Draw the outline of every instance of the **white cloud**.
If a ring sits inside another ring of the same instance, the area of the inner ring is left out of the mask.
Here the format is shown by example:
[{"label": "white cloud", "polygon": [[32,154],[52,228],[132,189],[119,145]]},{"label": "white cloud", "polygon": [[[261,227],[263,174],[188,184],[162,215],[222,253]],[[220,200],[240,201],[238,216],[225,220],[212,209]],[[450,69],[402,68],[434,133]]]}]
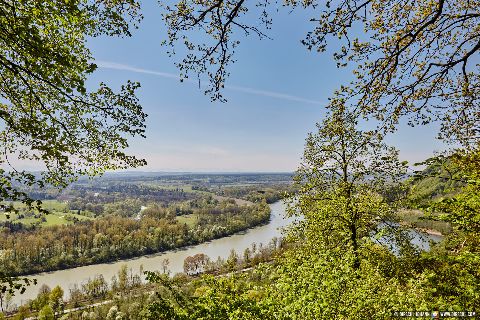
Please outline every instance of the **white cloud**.
[{"label": "white cloud", "polygon": [[[258,95],[272,98],[303,103],[310,104],[319,105],[323,105],[326,103],[321,101],[306,98],[285,93],[258,89],[247,87],[231,85],[226,85],[225,89],[233,91],[241,92],[254,95]],[[179,76],[175,74],[146,69],[140,68],[135,67],[128,65],[105,61],[96,61],[97,65],[101,68],[128,71],[137,73],[148,74],[158,76],[165,78],[180,80]],[[189,82],[193,82],[195,81],[186,79],[185,81]]]},{"label": "white cloud", "polygon": [[123,64],[105,61],[97,61],[96,63],[98,67],[106,69],[112,69],[117,70],[128,71],[137,73],[148,74],[159,76],[161,77],[175,79],[180,80],[179,76],[175,74],[155,71],[139,68]]},{"label": "white cloud", "polygon": [[310,104],[321,105],[326,104],[320,101],[308,99],[288,94],[277,92],[262,90],[247,87],[237,86],[226,85],[225,88],[235,91],[258,95],[279,99],[285,100],[305,103]]}]

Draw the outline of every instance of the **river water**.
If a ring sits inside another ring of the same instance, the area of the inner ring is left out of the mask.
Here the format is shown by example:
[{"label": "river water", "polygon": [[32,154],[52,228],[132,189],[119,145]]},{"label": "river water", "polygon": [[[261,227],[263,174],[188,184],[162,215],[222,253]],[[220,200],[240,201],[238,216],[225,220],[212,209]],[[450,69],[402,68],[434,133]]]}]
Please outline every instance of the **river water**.
[{"label": "river water", "polygon": [[144,270],[153,271],[163,269],[161,264],[164,259],[169,259],[169,270],[174,274],[183,271],[183,264],[186,257],[199,253],[207,254],[214,262],[219,256],[224,259],[228,258],[232,249],[234,250],[241,256],[246,248],[250,247],[253,243],[266,245],[270,242],[272,238],[281,236],[281,228],[287,225],[292,219],[284,219],[284,215],[286,206],[280,201],[270,205],[271,211],[271,218],[269,223],[231,236],[218,239],[197,245],[146,256],[109,263],[92,265],[57,271],[42,273],[27,277],[37,279],[37,285],[32,285],[28,287],[24,294],[18,294],[14,297],[12,302],[19,305],[29,299],[35,298],[41,285],[45,284],[52,288],[57,285],[61,286],[64,290],[66,299],[68,297],[70,288],[75,284],[79,285],[83,282],[86,282],[89,278],[93,279],[97,274],[102,274],[105,280],[109,282],[112,277],[116,275],[122,265],[125,265],[135,273],[139,273],[140,267],[142,265]]},{"label": "river water", "polygon": [[[67,300],[69,293],[69,288],[76,284],[80,287],[81,283],[93,278],[101,273],[107,282],[118,272],[122,265],[125,265],[135,273],[139,273],[141,265],[144,270],[152,271],[161,270],[163,260],[168,258],[169,262],[168,270],[173,274],[183,271],[183,264],[186,257],[199,253],[204,253],[214,260],[220,257],[224,259],[228,258],[232,249],[234,250],[241,256],[244,250],[254,243],[267,245],[273,237],[281,237],[281,229],[293,221],[293,218],[288,219],[284,219],[286,206],[282,201],[270,204],[271,212],[271,218],[269,223],[231,236],[218,239],[197,245],[146,256],[109,263],[92,265],[57,271],[42,273],[27,277],[37,279],[37,285],[32,285],[28,287],[24,294],[17,294],[13,299],[13,303],[19,305],[25,302],[26,300],[35,298],[41,285],[45,284],[52,288],[57,285],[61,286],[64,290]],[[415,231],[415,235],[413,242],[425,250],[428,250],[428,240],[439,241],[442,237],[434,236],[423,237]]]}]

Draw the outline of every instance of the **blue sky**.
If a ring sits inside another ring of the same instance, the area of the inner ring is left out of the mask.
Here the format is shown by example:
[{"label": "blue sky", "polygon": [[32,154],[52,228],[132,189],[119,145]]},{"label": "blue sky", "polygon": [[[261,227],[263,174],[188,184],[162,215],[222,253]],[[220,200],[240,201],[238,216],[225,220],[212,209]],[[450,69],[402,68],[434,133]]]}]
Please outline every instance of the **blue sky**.
[{"label": "blue sky", "polygon": [[[131,38],[96,38],[88,41],[99,68],[90,80],[91,85],[103,81],[116,88],[128,79],[141,82],[140,101],[148,115],[146,139],[132,139],[130,152],[146,159],[149,165],[140,169],[144,171],[229,171],[291,171],[298,167],[307,133],[315,129],[315,122],[321,121],[325,113],[324,105],[334,90],[351,79],[350,69],[337,69],[330,53],[319,54],[307,51],[299,42],[312,27],[309,21],[310,14],[302,10],[281,10],[273,15],[273,25],[268,34],[273,40],[258,41],[255,37],[241,39],[242,43],[237,50],[237,61],[230,70],[231,74],[224,93],[228,103],[212,103],[195,82],[180,82],[177,77],[178,71],[160,44],[165,38],[165,27],[161,24],[159,7],[152,1],[144,4],[143,10],[145,18]],[[413,162],[422,160],[441,148],[441,144],[434,139],[436,128],[428,127],[412,128],[401,124],[398,132],[388,138],[389,143],[399,148],[403,159]]]}]

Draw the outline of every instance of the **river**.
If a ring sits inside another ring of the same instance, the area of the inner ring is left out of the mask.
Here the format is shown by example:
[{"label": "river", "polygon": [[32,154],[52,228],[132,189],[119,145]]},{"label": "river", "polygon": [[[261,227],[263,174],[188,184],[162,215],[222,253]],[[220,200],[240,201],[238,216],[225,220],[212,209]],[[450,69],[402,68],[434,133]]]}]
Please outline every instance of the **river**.
[{"label": "river", "polygon": [[[149,271],[161,270],[161,264],[164,259],[169,259],[169,270],[173,274],[183,271],[183,262],[186,257],[199,253],[204,253],[214,260],[220,257],[224,259],[228,258],[232,249],[234,250],[241,256],[244,250],[254,243],[267,245],[272,238],[281,236],[281,229],[290,223],[294,219],[284,219],[286,206],[282,201],[270,204],[271,212],[271,218],[268,224],[253,228],[243,232],[197,245],[131,259],[117,261],[112,263],[97,264],[69,269],[42,273],[27,277],[33,279],[37,279],[37,284],[28,287],[24,294],[17,294],[13,299],[13,303],[19,305],[29,299],[35,298],[41,285],[45,284],[52,288],[59,284],[64,290],[66,299],[69,295],[69,289],[75,284],[79,285],[89,279],[93,279],[97,275],[101,273],[107,282],[117,273],[122,265],[125,265],[135,273],[140,272],[140,266]],[[441,237],[433,236],[422,237],[418,232],[413,231],[415,235],[413,242],[425,250],[428,250],[428,240],[440,241]]]},{"label": "river", "polygon": [[241,256],[246,248],[250,247],[254,243],[261,244],[268,244],[272,238],[281,236],[281,228],[287,225],[292,219],[284,219],[284,215],[286,206],[280,201],[270,205],[271,211],[271,218],[269,223],[231,236],[213,240],[208,242],[193,246],[167,251],[161,253],[108,263],[92,265],[57,271],[42,273],[27,277],[31,279],[37,279],[37,284],[28,287],[24,294],[18,294],[14,297],[12,302],[18,305],[29,299],[35,298],[41,285],[45,284],[52,288],[57,285],[61,286],[64,290],[66,299],[68,297],[70,288],[75,284],[79,285],[101,273],[108,282],[119,270],[122,265],[127,265],[128,269],[132,269],[134,273],[138,273],[141,265],[146,270],[152,271],[161,270],[161,264],[164,259],[169,259],[169,270],[174,274],[183,271],[183,264],[186,257],[199,253],[203,253],[209,256],[212,260],[216,260],[219,256],[224,259],[228,258],[232,249],[233,249]]}]

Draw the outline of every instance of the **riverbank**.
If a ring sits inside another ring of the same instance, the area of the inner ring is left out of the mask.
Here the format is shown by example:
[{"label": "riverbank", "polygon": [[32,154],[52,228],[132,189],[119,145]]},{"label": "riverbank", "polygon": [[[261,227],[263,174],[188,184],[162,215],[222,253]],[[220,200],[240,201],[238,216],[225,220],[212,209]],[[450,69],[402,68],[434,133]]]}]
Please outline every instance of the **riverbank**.
[{"label": "riverbank", "polygon": [[[156,286],[152,283],[148,282],[143,284],[136,284],[131,287],[126,287],[122,290],[112,288],[104,292],[99,296],[94,297],[85,292],[82,297],[78,297],[74,300],[63,301],[63,306],[61,310],[55,311],[55,316],[58,317],[85,310],[91,311],[95,308],[107,305],[113,304],[119,299],[127,297],[130,299],[140,298],[143,294],[149,296],[155,293]],[[260,263],[271,263],[274,255],[279,254],[283,249],[279,244],[265,254],[261,253],[262,257],[258,257],[259,253],[252,257],[247,261],[241,259],[236,263],[234,271],[228,261],[224,262],[214,270],[204,271],[194,275],[183,275],[182,279],[188,283],[199,280],[203,276],[207,274],[217,278],[230,276],[234,274],[247,273]],[[32,310],[30,308],[21,310],[23,316],[28,317],[24,320],[33,320],[38,319],[38,310]],[[19,312],[19,310],[14,310],[4,315],[6,319],[14,318]]]},{"label": "riverbank", "polygon": [[[18,305],[23,304],[26,300],[35,298],[41,285],[47,285],[52,288],[59,284],[65,291],[65,299],[69,299],[70,289],[81,286],[101,274],[110,286],[112,277],[116,276],[121,267],[125,264],[128,269],[136,273],[140,270],[162,271],[164,263],[168,261],[168,270],[173,275],[179,272],[183,272],[184,261],[187,257],[199,254],[205,254],[215,261],[217,257],[227,260],[233,250],[238,253],[242,253],[248,248],[255,246],[257,250],[268,245],[273,238],[282,236],[281,229],[290,224],[295,218],[285,219],[286,205],[280,201],[269,205],[271,211],[269,223],[230,236],[206,242],[198,245],[172,250],[157,254],[119,261],[113,263],[92,265],[52,272],[36,274],[27,278],[32,279],[37,279],[37,284],[28,287],[24,294],[14,296],[12,302]],[[426,238],[418,237],[417,242],[424,243],[428,248],[428,239],[439,240],[437,236],[431,235]]]},{"label": "riverbank", "polygon": [[52,288],[59,284],[64,289],[67,300],[70,294],[69,289],[75,286],[79,286],[98,275],[102,275],[109,284],[113,276],[117,274],[122,265],[127,265],[128,269],[136,272],[141,269],[153,271],[162,269],[162,262],[169,260],[168,269],[173,274],[183,271],[183,263],[186,257],[201,253],[206,254],[214,260],[218,257],[226,260],[229,256],[232,249],[241,254],[246,248],[250,248],[255,243],[257,247],[266,246],[274,237],[281,237],[281,228],[289,224],[293,219],[284,219],[286,206],[281,202],[277,202],[268,206],[271,209],[270,218],[267,223],[256,227],[245,230],[227,237],[216,239],[193,246],[184,247],[180,249],[170,250],[160,253],[108,263],[104,263],[79,267],[75,268],[41,273],[26,277],[29,279],[37,279],[37,284],[28,287],[24,294],[14,296],[12,302],[18,305],[27,300],[35,297],[40,287],[44,284]]},{"label": "riverbank", "polygon": [[416,230],[426,233],[430,235],[440,236],[444,236],[444,234],[443,234],[439,231],[431,229],[419,228],[415,228]]},{"label": "riverbank", "polygon": [[164,216],[170,212],[162,208],[150,208],[143,210],[142,219],[135,219],[112,216],[80,223],[70,226],[59,226],[37,230],[25,233],[9,233],[0,239],[0,243],[3,253],[0,257],[0,271],[11,276],[23,276],[103,263],[111,263],[116,261],[164,252],[170,250],[179,249],[228,236],[267,223],[270,218],[270,209],[266,204],[238,205],[225,201],[212,204],[206,204],[194,209],[193,214],[196,218],[193,224],[182,223],[179,218],[185,216]]},{"label": "riverbank", "polygon": [[397,214],[398,219],[401,221],[400,224],[430,235],[439,236],[444,236],[452,231],[451,225],[443,221],[439,221],[427,219],[423,211],[414,209],[407,209],[405,208],[398,211]]}]

